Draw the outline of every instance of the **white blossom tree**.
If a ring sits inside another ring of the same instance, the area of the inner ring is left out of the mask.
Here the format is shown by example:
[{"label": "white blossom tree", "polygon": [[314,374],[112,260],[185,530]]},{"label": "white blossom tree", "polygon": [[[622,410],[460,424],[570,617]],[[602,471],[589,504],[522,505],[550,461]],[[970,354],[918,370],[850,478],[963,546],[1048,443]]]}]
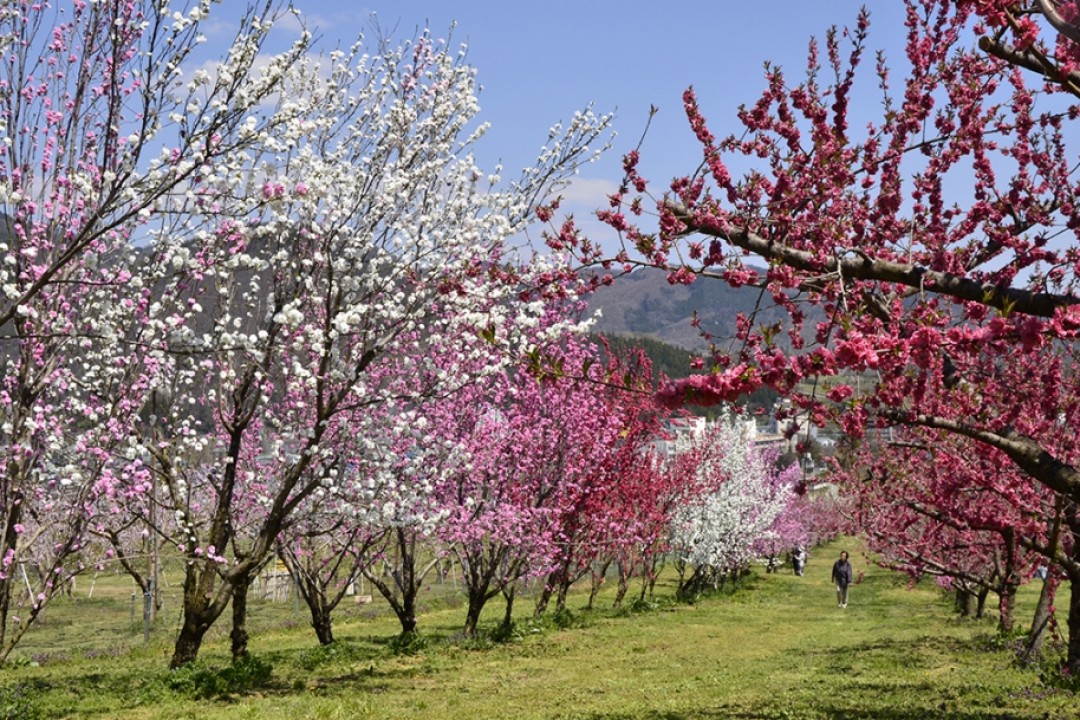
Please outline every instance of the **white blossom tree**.
[{"label": "white blossom tree", "polygon": [[[198,75],[186,85],[182,73],[202,39],[201,28],[213,3],[206,0],[178,6],[165,2],[4,3],[0,8],[0,286],[0,559],[0,662],[6,657],[32,620],[78,567],[96,509],[140,487],[126,465],[140,454],[131,432],[148,400],[163,359],[160,329],[172,312],[168,303],[153,301],[154,291],[173,269],[147,247],[151,221],[163,229],[168,200],[197,188],[200,170],[253,146],[253,135],[238,132],[252,109],[268,99],[274,85],[255,70],[269,27],[259,19],[271,11],[271,2],[250,10],[238,21],[236,42],[225,60],[232,77]],[[30,558],[45,569],[35,584],[14,574]],[[276,62],[286,66],[306,51],[301,41]],[[272,130],[259,119],[253,130]]]},{"label": "white blossom tree", "polygon": [[689,578],[684,576],[680,586],[680,594],[691,595],[723,579],[726,573],[737,573],[756,557],[755,546],[771,535],[776,520],[796,498],[794,484],[800,476],[797,465],[779,472],[772,457],[754,447],[751,427],[744,419],[724,414],[692,440],[690,447],[673,461],[693,464],[698,479],[675,511],[672,523],[672,548],[680,562],[694,569]]},{"label": "white blossom tree", "polygon": [[[256,143],[198,171],[198,188],[170,199],[162,213],[185,220],[183,233],[171,225],[155,237],[155,250],[180,272],[164,293],[189,311],[156,318],[169,347],[173,398],[170,443],[144,443],[161,468],[175,468],[175,458],[215,459],[205,472],[215,491],[196,508],[178,474],[163,473],[163,486],[188,535],[176,543],[188,557],[183,622],[172,661],[173,667],[194,659],[206,630],[232,602],[234,656],[245,654],[244,601],[253,574],[268,558],[288,516],[315,491],[339,483],[357,439],[373,433],[371,406],[453,391],[525,351],[538,338],[521,335],[545,311],[543,298],[528,293],[571,272],[555,258],[516,258],[508,241],[528,225],[536,202],[593,155],[589,148],[609,122],[587,111],[553,129],[536,167],[507,185],[479,170],[469,150],[486,126],[476,124],[476,75],[461,53],[425,32],[396,47],[381,42],[372,53],[362,40],[346,50],[271,63],[259,77],[277,84],[274,99],[252,110],[235,133]],[[200,427],[190,408],[213,407],[213,426]],[[406,415],[378,421],[408,423]]]},{"label": "white blossom tree", "polygon": [[[570,274],[557,259],[515,258],[509,241],[527,226],[538,203],[587,159],[610,119],[585,111],[553,129],[536,167],[512,183],[478,169],[469,150],[486,129],[477,119],[475,72],[463,54],[424,32],[396,47],[380,38],[316,56],[305,31],[287,51],[271,57],[261,52],[282,6],[269,0],[250,7],[239,22],[235,40],[216,65],[193,62],[213,2],[74,2],[0,7],[0,201],[6,224],[0,280],[0,453],[0,558],[12,569],[27,549],[32,523],[48,507],[48,522],[70,534],[57,548],[56,568],[84,548],[88,528],[103,537],[138,518],[185,555],[184,618],[172,665],[194,659],[206,631],[233,601],[235,654],[247,651],[243,622],[247,587],[292,512],[317,490],[339,483],[355,438],[371,431],[363,409],[410,395],[451,392],[489,361],[493,367],[525,349],[516,332],[543,310],[535,288]],[[10,569],[0,574],[0,628],[7,628],[14,584]],[[424,388],[403,381],[442,358]],[[53,590],[43,586],[29,602],[39,608]],[[47,498],[39,488],[64,487]]]}]

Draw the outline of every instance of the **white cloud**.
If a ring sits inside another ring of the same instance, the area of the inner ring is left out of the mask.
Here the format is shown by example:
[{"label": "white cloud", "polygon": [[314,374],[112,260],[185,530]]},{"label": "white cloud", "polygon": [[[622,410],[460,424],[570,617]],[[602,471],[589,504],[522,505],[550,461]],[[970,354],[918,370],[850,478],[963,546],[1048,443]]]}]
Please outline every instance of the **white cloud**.
[{"label": "white cloud", "polygon": [[617,192],[618,188],[617,183],[609,179],[575,177],[570,180],[568,185],[559,192],[563,199],[565,205],[572,205],[592,211],[608,206],[609,196]]}]

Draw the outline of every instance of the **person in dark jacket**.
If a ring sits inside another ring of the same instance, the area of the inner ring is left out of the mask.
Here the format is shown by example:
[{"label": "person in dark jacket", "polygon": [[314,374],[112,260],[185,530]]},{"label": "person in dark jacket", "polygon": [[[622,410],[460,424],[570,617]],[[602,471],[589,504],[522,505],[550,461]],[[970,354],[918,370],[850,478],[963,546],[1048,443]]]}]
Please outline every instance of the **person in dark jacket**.
[{"label": "person in dark jacket", "polygon": [[805,549],[800,544],[794,548],[791,556],[795,574],[798,576],[803,576],[807,557]]},{"label": "person in dark jacket", "polygon": [[834,564],[832,568],[832,579],[836,587],[838,606],[842,608],[846,608],[848,600],[848,588],[852,581],[852,570],[851,565],[848,560],[848,552],[842,551],[839,558]]}]

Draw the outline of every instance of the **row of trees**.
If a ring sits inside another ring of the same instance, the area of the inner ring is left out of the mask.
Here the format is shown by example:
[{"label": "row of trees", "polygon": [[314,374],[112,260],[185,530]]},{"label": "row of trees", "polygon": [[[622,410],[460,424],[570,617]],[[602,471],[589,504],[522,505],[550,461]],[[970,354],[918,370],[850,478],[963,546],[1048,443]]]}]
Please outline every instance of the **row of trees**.
[{"label": "row of trees", "polygon": [[964,463],[942,464],[941,457],[966,450],[952,435],[935,430],[909,429],[879,448],[861,445],[847,468],[837,470],[836,477],[848,494],[856,526],[865,532],[870,545],[888,565],[916,577],[933,576],[956,593],[960,612],[981,614],[988,595],[996,595],[1000,631],[1012,634],[1016,620],[1014,614],[1017,589],[1043,567],[1049,574],[1029,635],[1029,653],[1037,652],[1051,629],[1049,605],[1062,569],[1047,559],[1061,548],[1064,515],[1060,497],[1026,478],[993,452],[967,458]]},{"label": "row of trees", "polygon": [[[469,151],[485,130],[478,122],[474,72],[461,52],[425,32],[397,47],[379,38],[317,56],[305,31],[280,55],[262,52],[282,5],[267,1],[249,7],[220,63],[204,63],[198,49],[213,3],[193,2],[9,4],[0,11],[0,192],[4,226],[0,272],[0,453],[0,659],[8,653],[50,598],[92,557],[89,544],[101,537],[135,570],[132,536],[144,533],[185,557],[183,620],[172,660],[174,667],[194,659],[207,630],[232,602],[235,648],[243,653],[245,600],[250,582],[270,557],[295,516],[356,499],[371,504],[389,487],[408,495],[416,484],[407,463],[427,465],[419,454],[402,461],[397,451],[417,430],[420,404],[482,382],[513,359],[561,338],[576,321],[554,311],[567,264],[557,258],[517,257],[511,240],[529,224],[535,204],[592,156],[610,121],[587,110],[553,130],[536,166],[508,183],[478,170]],[[30,563],[40,571],[28,597],[17,571]],[[153,570],[136,573],[149,589]]]},{"label": "row of trees", "polygon": [[[628,153],[624,184],[600,216],[621,235],[624,248],[611,256],[580,238],[568,224],[550,232],[551,243],[618,273],[642,264],[667,268],[673,283],[705,277],[758,289],[762,304],[786,309],[785,321],[761,322],[756,312],[742,316],[736,339],[712,338],[711,371],[673,384],[662,395],[673,402],[717,403],[768,385],[794,400],[792,408],[814,423],[837,422],[855,442],[885,438],[882,451],[861,455],[847,471],[848,488],[879,507],[865,519],[877,544],[916,569],[1001,592],[1005,627],[1012,590],[1035,564],[1045,564],[1069,581],[1067,669],[1080,673],[1080,479],[1075,428],[1080,400],[1075,345],[1080,326],[1077,157],[1074,145],[1080,29],[1076,3],[1066,0],[907,0],[906,55],[898,61],[879,54],[865,70],[871,16],[864,10],[851,28],[830,30],[822,43],[810,42],[806,73],[800,78],[768,65],[761,97],[740,107],[736,132],[714,136],[691,88],[683,95],[687,117],[703,151],[688,173],[656,191],[643,174],[647,152]],[[868,117],[865,102],[877,99],[881,111]],[[728,169],[736,164],[752,168],[740,177]]]},{"label": "row of trees", "polygon": [[[502,593],[509,619],[516,587],[526,580],[541,584],[537,611],[564,605],[570,585],[591,574],[595,590],[615,565],[622,599],[636,574],[649,586],[669,550],[694,567],[726,572],[746,563],[757,544],[798,526],[780,518],[793,504],[791,475],[779,475],[728,428],[667,465],[648,451],[667,414],[652,402],[652,371],[647,361],[584,342],[571,253],[518,254],[513,242],[535,221],[552,217],[544,202],[603,142],[611,119],[586,110],[552,129],[535,167],[509,182],[480,171],[469,152],[486,127],[478,122],[474,72],[462,52],[424,32],[396,47],[381,37],[317,56],[306,31],[282,54],[265,54],[268,35],[285,8],[270,0],[249,6],[221,62],[206,64],[198,49],[214,3],[82,2],[5,6],[0,12],[0,252],[0,662],[72,576],[103,561],[119,562],[150,597],[157,594],[159,548],[184,560],[182,620],[171,661],[173,668],[196,659],[206,632],[231,608],[233,656],[246,654],[248,588],[268,562],[280,557],[297,581],[321,643],[333,641],[331,612],[360,573],[384,594],[408,633],[416,628],[416,596],[431,565],[451,554],[462,569],[468,600],[465,632],[474,633],[484,604]],[[723,513],[729,524],[704,542],[696,515]]]},{"label": "row of trees", "polygon": [[[556,375],[511,370],[446,397],[425,403],[406,449],[392,444],[398,483],[379,483],[384,490],[376,503],[342,501],[325,505],[322,513],[300,512],[294,527],[283,534],[281,552],[310,609],[317,636],[322,643],[333,642],[330,615],[351,581],[362,574],[387,600],[407,634],[417,630],[416,603],[428,574],[449,564],[460,567],[467,602],[463,633],[474,636],[483,607],[500,595],[505,599],[504,629],[510,628],[516,592],[524,585],[532,586],[536,614],[564,610],[571,585],[586,579],[591,583],[590,607],[609,574],[617,576],[616,607],[622,603],[634,578],[639,578],[641,598],[649,596],[664,562],[673,557],[682,573],[681,595],[697,594],[728,574],[737,575],[757,558],[817,540],[809,500],[797,492],[801,476],[796,465],[780,472],[773,454],[756,450],[744,420],[727,417],[685,438],[678,452],[668,457],[656,453],[656,439],[670,433],[661,426],[666,415],[652,401],[649,362],[640,354],[632,363],[570,339],[546,359],[560,369]],[[357,507],[370,508],[361,518]],[[371,469],[357,468],[359,478]]]}]

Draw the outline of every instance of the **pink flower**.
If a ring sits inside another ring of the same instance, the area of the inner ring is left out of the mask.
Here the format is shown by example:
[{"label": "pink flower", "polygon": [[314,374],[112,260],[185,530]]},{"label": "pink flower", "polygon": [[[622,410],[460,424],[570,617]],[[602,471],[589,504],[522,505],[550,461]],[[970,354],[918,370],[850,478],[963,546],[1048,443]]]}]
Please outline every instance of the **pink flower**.
[{"label": "pink flower", "polygon": [[853,390],[850,385],[839,385],[830,390],[826,397],[835,402],[842,402],[853,396]]},{"label": "pink flower", "polygon": [[269,200],[279,199],[285,195],[285,189],[283,185],[279,183],[266,182],[262,187],[262,192],[264,199]]}]

